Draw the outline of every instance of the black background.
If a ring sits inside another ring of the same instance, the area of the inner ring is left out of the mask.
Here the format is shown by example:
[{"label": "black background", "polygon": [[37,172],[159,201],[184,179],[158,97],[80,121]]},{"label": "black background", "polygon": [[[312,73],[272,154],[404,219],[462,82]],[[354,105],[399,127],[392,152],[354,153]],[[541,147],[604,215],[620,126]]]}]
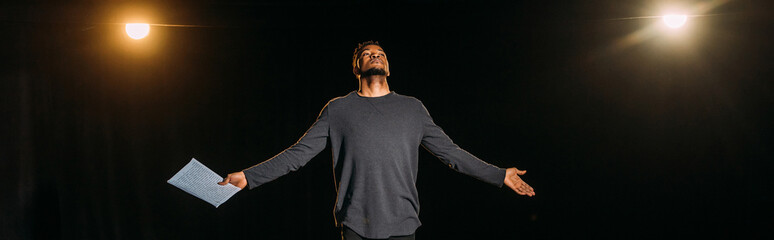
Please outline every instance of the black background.
[{"label": "black background", "polygon": [[[590,0],[569,2],[535,1],[516,2],[426,1],[393,3],[349,1],[166,1],[151,3],[112,1],[37,1],[2,4],[2,59],[0,175],[0,239],[337,239],[332,212],[335,196],[329,149],[321,153],[300,170],[253,190],[241,192],[217,209],[165,182],[193,157],[223,175],[263,161],[294,143],[308,129],[327,100],[358,89],[350,65],[352,51],[358,42],[378,39],[388,53],[392,74],[389,80],[391,90],[421,99],[436,121],[459,146],[495,165],[529,170],[523,178],[537,190],[534,198],[521,197],[504,187],[499,189],[450,170],[421,148],[419,183],[422,225],[416,235],[421,239],[529,239],[677,237],[705,236],[760,239],[771,238],[774,225],[770,160],[774,156],[772,60],[772,4],[762,0],[730,1],[708,8],[689,20],[681,35],[658,30],[659,19],[637,17],[658,15],[658,5],[710,6],[721,1],[632,1]],[[154,26],[145,40],[128,40],[120,23],[135,10],[149,12],[155,23],[187,26]]]}]

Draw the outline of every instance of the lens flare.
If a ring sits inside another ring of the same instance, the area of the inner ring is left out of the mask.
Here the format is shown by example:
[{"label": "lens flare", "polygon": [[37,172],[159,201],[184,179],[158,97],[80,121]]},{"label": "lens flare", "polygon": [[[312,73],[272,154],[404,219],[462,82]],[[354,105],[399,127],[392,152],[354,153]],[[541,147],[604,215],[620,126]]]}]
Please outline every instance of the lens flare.
[{"label": "lens flare", "polygon": [[678,28],[683,27],[687,20],[687,15],[675,15],[669,14],[671,15],[665,15],[663,16],[663,20],[666,25],[671,28]]},{"label": "lens flare", "polygon": [[134,39],[140,39],[144,38],[149,34],[150,26],[149,24],[145,23],[127,23],[126,26],[126,32],[128,36]]}]

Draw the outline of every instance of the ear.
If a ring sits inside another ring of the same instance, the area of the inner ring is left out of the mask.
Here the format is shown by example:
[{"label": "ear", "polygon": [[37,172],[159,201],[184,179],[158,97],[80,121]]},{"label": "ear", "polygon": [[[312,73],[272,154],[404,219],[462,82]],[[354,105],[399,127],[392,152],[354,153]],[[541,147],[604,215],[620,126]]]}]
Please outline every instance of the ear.
[{"label": "ear", "polygon": [[361,75],[359,74],[361,69],[360,68],[360,61],[359,57],[356,61],[354,66],[353,67],[353,73],[358,76]]}]

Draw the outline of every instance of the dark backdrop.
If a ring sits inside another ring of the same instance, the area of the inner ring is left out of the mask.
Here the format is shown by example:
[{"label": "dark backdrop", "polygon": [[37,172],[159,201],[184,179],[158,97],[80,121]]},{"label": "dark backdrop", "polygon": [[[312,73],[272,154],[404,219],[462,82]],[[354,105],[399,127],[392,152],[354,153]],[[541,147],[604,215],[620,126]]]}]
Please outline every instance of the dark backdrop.
[{"label": "dark backdrop", "polygon": [[[392,75],[389,79],[391,90],[422,99],[436,122],[462,147],[496,166],[528,169],[524,179],[536,189],[537,197],[521,197],[504,187],[499,189],[450,170],[421,148],[419,183],[422,225],[416,235],[421,239],[534,239],[676,237],[706,236],[765,239],[773,235],[771,163],[773,152],[772,18],[768,1],[730,1],[707,10],[711,16],[691,18],[683,36],[652,34],[646,30],[659,19],[633,17],[658,14],[652,6],[670,1],[586,1],[562,4],[534,1],[514,3],[451,1],[421,1],[413,3],[382,3],[294,1],[167,1],[156,3],[76,1],[4,3],[2,9],[2,80],[0,168],[0,239],[337,239],[332,212],[335,197],[330,150],[325,150],[300,170],[253,190],[241,192],[217,209],[165,183],[168,178],[194,157],[222,175],[248,167],[272,156],[294,143],[308,129],[327,100],[358,89],[350,67],[351,53],[358,41],[379,40],[390,56]],[[154,26],[148,38],[137,41],[125,38],[121,16],[135,7],[153,13],[153,22],[190,26]],[[718,3],[714,1],[683,1],[686,5]]]}]

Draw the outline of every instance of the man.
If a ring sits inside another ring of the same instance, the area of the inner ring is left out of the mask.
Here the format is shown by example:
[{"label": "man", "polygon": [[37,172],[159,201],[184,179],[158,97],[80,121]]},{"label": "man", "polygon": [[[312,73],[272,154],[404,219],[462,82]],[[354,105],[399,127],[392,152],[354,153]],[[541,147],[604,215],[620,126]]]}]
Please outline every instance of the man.
[{"label": "man", "polygon": [[242,171],[229,174],[220,185],[230,183],[241,188],[247,186],[251,189],[298,169],[326,147],[329,139],[331,144],[337,196],[334,213],[337,226],[342,227],[342,238],[346,240],[368,238],[413,239],[415,231],[421,224],[418,218],[419,202],[416,186],[419,145],[423,146],[451,168],[499,187],[504,183],[520,195],[535,196],[534,190],[520,178],[526,171],[513,168],[504,169],[488,164],[458,147],[433,121],[420,100],[390,91],[387,78],[390,74],[389,65],[386,54],[378,42],[368,41],[358,45],[353,56],[353,72],[359,80],[359,90],[331,100],[322,110],[314,124],[295,144],[272,158]]}]

